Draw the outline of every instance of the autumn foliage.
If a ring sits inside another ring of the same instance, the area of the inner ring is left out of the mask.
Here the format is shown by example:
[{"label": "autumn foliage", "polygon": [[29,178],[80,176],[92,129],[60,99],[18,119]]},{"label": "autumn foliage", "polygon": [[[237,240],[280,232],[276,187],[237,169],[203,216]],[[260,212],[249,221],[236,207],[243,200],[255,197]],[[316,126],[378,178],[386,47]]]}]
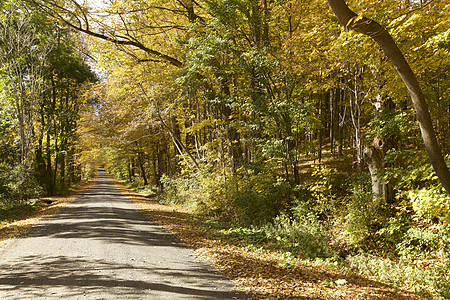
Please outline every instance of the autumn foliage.
[{"label": "autumn foliage", "polygon": [[[420,83],[440,150],[447,161],[450,148],[449,53],[450,4],[448,0],[420,1],[347,1],[357,16],[341,27],[326,1],[284,0],[280,1],[248,0],[163,1],[155,0],[110,1],[101,6],[72,0],[62,1],[28,0],[30,14],[44,14],[46,22],[28,24],[38,33],[35,44],[46,55],[40,79],[41,92],[24,81],[21,86],[5,66],[18,60],[0,60],[3,71],[0,84],[2,90],[0,168],[14,177],[18,168],[27,168],[33,176],[25,178],[35,194],[50,193],[94,172],[101,164],[111,173],[164,204],[180,205],[226,228],[228,234],[256,245],[272,245],[296,258],[334,260],[362,274],[438,297],[449,297],[448,263],[450,199],[435,174],[424,146],[410,94],[386,56],[373,40],[352,30],[359,21],[376,20],[394,40]],[[6,195],[20,181],[0,175],[0,193]],[[96,79],[85,63],[93,57],[100,81],[84,89]],[[2,27],[12,26],[4,4]],[[48,28],[57,28],[61,35],[53,36]],[[37,42],[44,35],[49,46]],[[31,97],[21,98],[20,87]],[[7,44],[1,43],[0,48],[7,52]]]}]

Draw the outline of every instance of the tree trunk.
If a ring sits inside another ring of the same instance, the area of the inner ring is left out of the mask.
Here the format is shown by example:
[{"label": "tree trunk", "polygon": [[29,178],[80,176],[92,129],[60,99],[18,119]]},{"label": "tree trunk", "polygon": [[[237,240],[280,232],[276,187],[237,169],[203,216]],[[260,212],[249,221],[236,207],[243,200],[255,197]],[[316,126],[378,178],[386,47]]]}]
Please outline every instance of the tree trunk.
[{"label": "tree trunk", "polygon": [[335,111],[335,88],[333,88],[329,90],[329,114],[330,112],[329,119],[329,130],[330,148],[330,152],[333,156],[335,151],[335,149],[334,149],[335,129],[334,131],[335,125],[335,117],[334,119]]},{"label": "tree trunk", "polygon": [[373,146],[365,146],[363,152],[365,160],[366,160],[371,177],[372,184],[372,188],[373,202],[377,204],[385,201],[385,195],[382,181],[381,181],[379,173],[383,170],[383,160],[382,155],[380,150]]},{"label": "tree trunk", "polygon": [[60,179],[59,177],[60,184],[60,188],[64,189],[65,188],[66,176],[66,154],[67,153],[63,152],[60,157]]},{"label": "tree trunk", "polygon": [[349,29],[369,36],[377,42],[393,65],[407,88],[414,106],[425,146],[432,165],[443,187],[450,195],[450,172],[446,164],[438,144],[431,119],[423,93],[416,77],[400,50],[391,36],[381,25],[374,21],[363,17],[359,17],[354,12],[349,9],[344,0],[327,0],[340,23]]},{"label": "tree trunk", "polygon": [[[232,121],[232,110],[225,102],[220,106],[222,118],[226,127],[226,133],[229,145],[229,153],[231,161],[231,166],[232,172],[234,175],[242,163],[242,157],[243,153],[240,139],[240,135],[236,128],[230,124]],[[225,78],[220,81],[220,91],[223,97],[227,98],[231,96],[231,92],[229,83]]]},{"label": "tree trunk", "polygon": [[68,152],[68,160],[67,158],[68,164],[68,176],[69,186],[72,186],[75,182],[75,163],[76,165],[74,154],[74,150],[72,146],[71,148]]},{"label": "tree trunk", "polygon": [[142,152],[139,152],[138,155],[138,162],[141,173],[141,174],[143,181],[144,186],[148,186],[148,182],[144,166],[144,156]]},{"label": "tree trunk", "polygon": [[318,116],[319,114],[320,127],[318,130],[317,134],[318,144],[318,160],[319,164],[321,163],[322,159],[322,153],[323,139],[322,135],[323,131],[323,109],[322,98],[320,98],[319,103]]}]

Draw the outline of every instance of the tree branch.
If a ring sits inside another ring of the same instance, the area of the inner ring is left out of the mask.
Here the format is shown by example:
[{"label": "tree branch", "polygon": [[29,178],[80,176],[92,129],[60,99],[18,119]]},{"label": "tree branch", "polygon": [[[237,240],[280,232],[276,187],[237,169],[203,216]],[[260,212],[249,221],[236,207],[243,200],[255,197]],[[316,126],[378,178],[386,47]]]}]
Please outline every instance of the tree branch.
[{"label": "tree branch", "polygon": [[[71,1],[77,9],[82,17],[80,17],[77,13],[58,5],[56,1],[25,0],[37,6],[51,16],[60,20],[69,27],[73,29],[103,40],[119,45],[131,46],[139,49],[153,56],[156,56],[160,60],[168,63],[179,68],[183,67],[184,64],[179,60],[173,57],[156,50],[148,47],[142,43],[135,40],[129,37],[109,36],[101,33],[95,32],[90,29],[88,17],[83,8],[77,1],[73,0]],[[64,16],[65,13],[76,20],[76,23],[69,20],[70,18]]]},{"label": "tree branch", "polygon": [[432,165],[443,187],[450,195],[450,172],[444,159],[437,141],[428,107],[420,85],[414,73],[410,67],[403,54],[396,44],[392,37],[381,25],[374,21],[358,15],[348,8],[344,0],[328,0],[329,4],[340,23],[347,28],[371,37],[382,49],[400,76],[408,91],[414,106],[425,146]]}]

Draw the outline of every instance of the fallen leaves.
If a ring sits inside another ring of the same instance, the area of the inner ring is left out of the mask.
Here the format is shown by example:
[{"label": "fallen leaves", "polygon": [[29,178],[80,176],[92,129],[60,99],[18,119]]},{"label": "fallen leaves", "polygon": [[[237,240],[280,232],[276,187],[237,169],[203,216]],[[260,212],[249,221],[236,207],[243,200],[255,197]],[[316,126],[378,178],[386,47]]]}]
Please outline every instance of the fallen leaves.
[{"label": "fallen leaves", "polygon": [[[167,230],[175,235],[184,243],[194,249],[197,255],[213,263],[217,269],[225,274],[238,285],[239,289],[249,293],[251,297],[263,299],[422,299],[409,291],[398,290],[387,285],[352,274],[347,274],[320,262],[313,262],[296,258],[289,254],[278,251],[258,248],[231,240],[222,232],[218,229],[211,228],[207,230],[197,221],[197,217],[185,209],[161,205],[126,189],[124,185],[116,182],[116,186],[138,206],[149,217],[160,224]],[[74,200],[81,193],[93,186],[93,181],[69,197],[57,197],[49,199],[55,201],[50,205],[42,205],[29,217],[21,220],[0,225],[0,246],[3,246],[8,239],[23,233],[41,218],[55,213],[62,207]]]},{"label": "fallen leaves", "polygon": [[197,217],[185,209],[161,205],[138,194],[130,191],[122,184],[116,182],[116,186],[138,206],[149,218],[161,224],[164,228],[178,237],[181,241],[194,249],[196,254],[213,263],[216,268],[237,284],[240,289],[251,294],[253,298],[268,299],[422,299],[421,297],[408,291],[398,290],[387,285],[352,274],[347,274],[337,269],[333,269],[324,263],[298,259],[281,252],[277,251],[258,248],[233,242],[217,229],[204,230],[199,223],[195,221]]},{"label": "fallen leaves", "polygon": [[[11,239],[27,232],[28,229],[38,222],[41,218],[55,214],[62,208],[77,198],[81,194],[93,186],[94,186],[96,178],[93,180],[74,190],[69,196],[63,196],[47,197],[40,200],[46,200],[42,202],[37,209],[27,213],[22,216],[18,216],[16,221],[5,222],[0,225],[0,249],[2,249],[8,244]],[[51,204],[46,203],[51,201]]]}]

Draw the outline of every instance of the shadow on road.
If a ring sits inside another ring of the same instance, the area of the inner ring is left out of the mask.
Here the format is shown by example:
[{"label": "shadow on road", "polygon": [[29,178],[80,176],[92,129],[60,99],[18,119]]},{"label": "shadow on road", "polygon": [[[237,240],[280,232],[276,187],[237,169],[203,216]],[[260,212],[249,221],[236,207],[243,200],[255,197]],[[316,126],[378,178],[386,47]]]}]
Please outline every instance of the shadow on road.
[{"label": "shadow on road", "polygon": [[145,216],[134,208],[127,198],[120,193],[114,186],[114,185],[104,173],[100,173],[98,180],[97,185],[88,191],[71,205],[64,208],[56,215],[44,222],[38,223],[26,237],[36,237],[43,236],[55,238],[74,239],[95,239],[113,243],[136,245],[162,246],[185,247],[175,237],[160,229],[157,224],[152,222]]},{"label": "shadow on road", "polygon": [[40,222],[23,237],[16,240],[2,255],[2,262],[0,266],[0,299],[72,298],[79,299],[205,299],[248,299],[247,295],[233,291],[233,284],[203,261],[192,256],[193,252],[139,211],[129,199],[121,194],[104,172],[99,172],[97,184],[74,202],[61,209],[59,213]]},{"label": "shadow on road", "polygon": [[16,261],[11,264],[1,264],[0,285],[0,293],[9,292],[15,294],[17,290],[17,284],[20,284],[20,294],[17,299],[25,299],[50,296],[45,289],[50,287],[57,292],[60,291],[65,297],[92,296],[96,297],[107,289],[108,297],[126,295],[128,299],[134,297],[138,298],[155,296],[162,292],[170,292],[172,299],[180,299],[184,296],[193,297],[201,299],[232,299],[239,295],[235,292],[217,291],[213,289],[208,289],[209,284],[199,285],[199,288],[176,286],[169,281],[171,277],[187,280],[194,277],[207,283],[222,279],[220,276],[204,270],[200,267],[175,271],[159,268],[145,267],[138,270],[145,279],[146,275],[157,275],[161,278],[167,278],[166,282],[149,282],[142,280],[121,278],[116,275],[123,270],[135,269],[133,265],[121,264],[111,265],[108,261],[96,260],[86,260],[85,258],[37,256],[23,257],[22,261]]}]

